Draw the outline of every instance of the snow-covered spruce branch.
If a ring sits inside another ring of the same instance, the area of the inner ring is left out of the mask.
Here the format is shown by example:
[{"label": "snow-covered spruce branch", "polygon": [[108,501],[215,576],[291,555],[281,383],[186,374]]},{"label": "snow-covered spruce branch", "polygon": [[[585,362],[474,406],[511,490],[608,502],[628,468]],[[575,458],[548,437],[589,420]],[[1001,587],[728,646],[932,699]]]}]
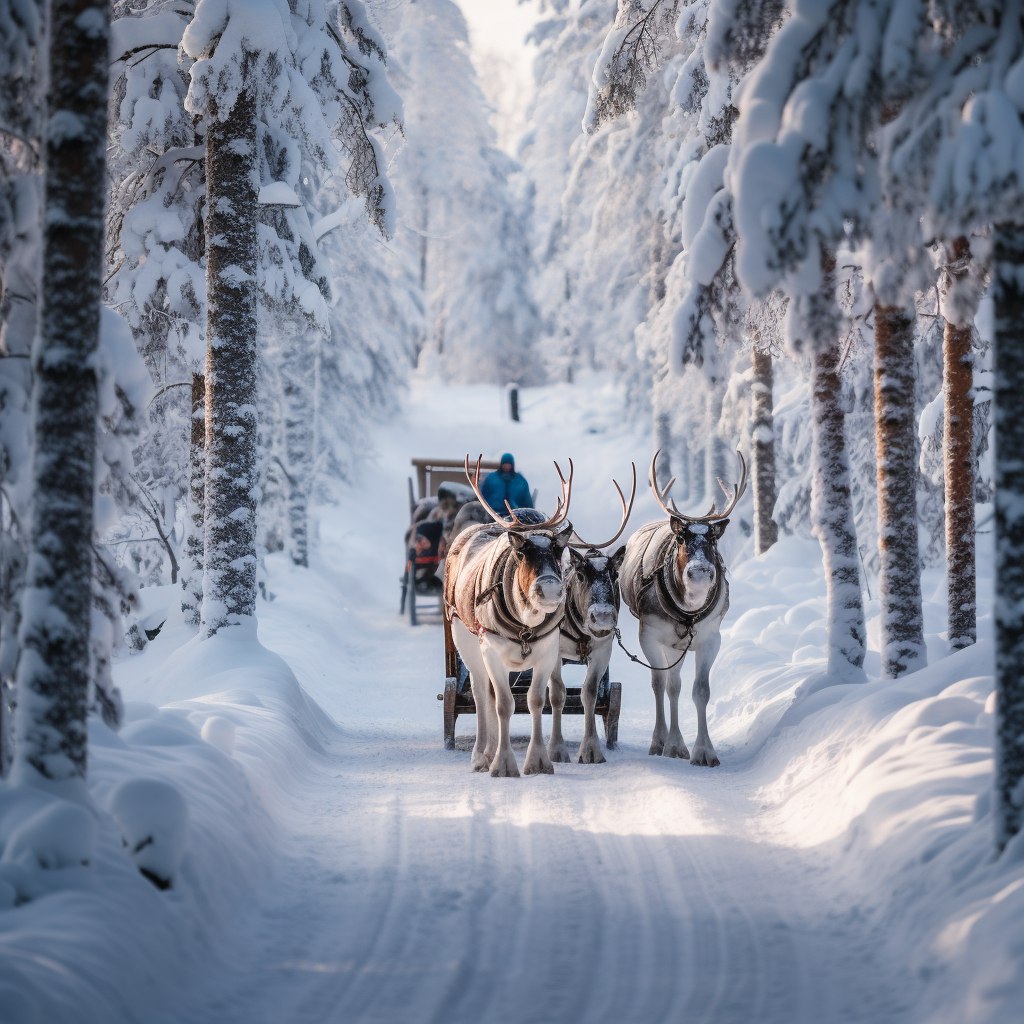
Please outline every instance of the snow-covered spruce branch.
[{"label": "snow-covered spruce branch", "polygon": [[[681,0],[620,0],[618,23],[607,36],[600,56],[595,64],[587,107],[583,123],[587,133],[593,133],[605,122],[636,108],[638,97],[646,87],[648,74],[658,66],[662,51],[661,40],[670,30]],[[630,17],[639,14],[635,22],[630,23]]]}]

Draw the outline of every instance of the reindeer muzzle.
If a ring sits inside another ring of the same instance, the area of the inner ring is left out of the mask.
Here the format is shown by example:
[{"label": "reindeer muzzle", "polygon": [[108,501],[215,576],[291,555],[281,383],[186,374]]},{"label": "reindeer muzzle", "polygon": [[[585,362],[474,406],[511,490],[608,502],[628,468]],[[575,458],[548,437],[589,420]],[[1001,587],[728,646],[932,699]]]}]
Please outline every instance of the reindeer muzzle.
[{"label": "reindeer muzzle", "polygon": [[587,630],[593,638],[600,639],[609,635],[615,627],[617,620],[616,609],[611,605],[590,607],[587,617]]},{"label": "reindeer muzzle", "polygon": [[533,596],[540,601],[551,604],[555,604],[562,600],[564,593],[563,579],[554,575],[546,574],[537,577],[532,588]]}]

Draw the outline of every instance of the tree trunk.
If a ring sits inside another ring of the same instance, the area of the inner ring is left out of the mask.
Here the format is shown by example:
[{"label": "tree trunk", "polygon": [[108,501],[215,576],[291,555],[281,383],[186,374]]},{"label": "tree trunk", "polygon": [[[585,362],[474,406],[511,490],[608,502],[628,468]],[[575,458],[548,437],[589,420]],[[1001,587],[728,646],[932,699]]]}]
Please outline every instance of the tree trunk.
[{"label": "tree trunk", "polygon": [[752,351],[754,377],[752,389],[752,437],[754,528],[756,554],[760,555],[769,549],[778,540],[778,526],[772,517],[777,497],[773,411],[773,368],[771,355],[755,347]]},{"label": "tree trunk", "polygon": [[280,369],[283,401],[285,451],[287,462],[287,472],[285,481],[288,528],[288,553],[294,565],[308,567],[308,508],[313,476],[314,445],[309,403],[315,389],[315,350],[313,341],[293,331],[286,343]]},{"label": "tree trunk", "polygon": [[915,372],[913,344],[914,319],[902,307],[875,305],[875,406],[880,584],[882,667],[884,676],[895,678],[926,665],[921,597],[917,505],[917,462],[914,394]]},{"label": "tree trunk", "polygon": [[[29,552],[21,631],[22,651],[18,669],[17,744],[15,767],[56,782],[85,777],[87,762],[86,721],[90,687],[91,582],[98,400],[95,356],[99,339],[101,281],[104,235],[106,121],[109,54],[109,4],[104,0],[52,0],[50,7],[50,83],[48,103],[41,328],[33,354],[32,418],[34,431],[32,462],[33,492]],[[57,125],[73,125],[75,130],[53,130]]]},{"label": "tree trunk", "polygon": [[994,227],[993,295],[995,319],[993,369],[995,392],[995,527],[996,593],[994,606],[996,625],[996,756],[997,780],[996,838],[999,850],[1020,831],[1024,818],[1024,286],[1020,277],[1024,262],[1024,226],[1000,224]]},{"label": "tree trunk", "polygon": [[205,417],[206,391],[204,374],[192,372],[189,460],[189,484],[187,509],[184,569],[182,577],[182,609],[185,620],[191,626],[198,627],[200,623],[203,595],[205,516]]},{"label": "tree trunk", "polygon": [[[947,321],[944,333],[944,477],[947,578],[948,634],[949,646],[955,651],[976,642],[976,576],[974,414],[972,329],[970,323],[957,324]],[[970,253],[968,239],[961,237],[952,242],[950,257],[950,273],[955,281],[965,277]]]},{"label": "tree trunk", "polygon": [[240,623],[254,615],[256,595],[256,500],[258,491],[257,420],[258,354],[255,280],[257,270],[256,110],[252,92],[244,87],[225,120],[211,120],[207,135],[207,275],[208,309],[206,372],[206,448],[204,585],[202,623],[205,635],[210,637],[226,626]]},{"label": "tree trunk", "polygon": [[812,376],[812,518],[814,530],[822,549],[828,595],[828,673],[840,682],[861,677],[866,641],[855,526],[853,517],[850,472],[845,439],[845,415],[842,404],[838,342],[814,354]]}]

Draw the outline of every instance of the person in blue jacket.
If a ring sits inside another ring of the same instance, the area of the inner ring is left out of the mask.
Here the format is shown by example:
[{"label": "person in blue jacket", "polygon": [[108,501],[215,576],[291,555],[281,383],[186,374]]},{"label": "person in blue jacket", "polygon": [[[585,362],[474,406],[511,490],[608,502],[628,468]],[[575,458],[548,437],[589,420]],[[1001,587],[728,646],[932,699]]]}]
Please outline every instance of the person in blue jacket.
[{"label": "person in blue jacket", "polygon": [[532,508],[533,504],[530,488],[524,476],[516,471],[514,458],[511,453],[504,453],[501,457],[499,469],[491,473],[484,479],[481,489],[482,494],[492,509],[502,514],[508,514],[505,505],[506,500],[513,509]]}]

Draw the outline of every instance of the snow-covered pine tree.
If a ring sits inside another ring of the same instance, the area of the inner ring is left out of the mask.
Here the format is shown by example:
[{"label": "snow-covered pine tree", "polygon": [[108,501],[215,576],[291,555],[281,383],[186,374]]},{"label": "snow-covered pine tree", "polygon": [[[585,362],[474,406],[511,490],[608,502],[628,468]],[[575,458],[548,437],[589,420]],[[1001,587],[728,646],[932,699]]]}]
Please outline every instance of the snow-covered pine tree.
[{"label": "snow-covered pine tree", "polygon": [[[194,59],[188,107],[207,118],[208,216],[236,212],[232,224],[207,223],[207,278],[210,325],[207,342],[206,590],[204,596],[204,627],[209,635],[228,622],[252,615],[255,593],[255,504],[258,483],[256,393],[257,373],[256,343],[255,280],[270,298],[263,311],[263,326],[278,339],[287,454],[293,556],[305,561],[306,511],[312,483],[314,436],[303,401],[316,386],[316,352],[326,330],[326,275],[320,264],[308,209],[316,185],[331,176],[339,159],[336,143],[345,151],[347,189],[362,198],[371,221],[386,235],[393,226],[392,190],[384,173],[383,149],[371,131],[399,119],[399,104],[384,75],[384,44],[358,0],[326,4],[321,0],[260,0],[243,8],[201,1],[183,38],[182,49]],[[230,397],[210,372],[234,344],[242,345]],[[214,201],[209,173],[220,160],[235,192],[228,205]],[[255,216],[257,186],[264,206],[276,211],[251,226],[239,214],[242,203]],[[247,130],[239,145],[231,146],[231,135],[215,139],[223,151],[211,158],[210,146],[229,118],[234,131]],[[226,426],[239,451],[229,457],[221,432]],[[224,244],[239,247],[239,259],[224,259]],[[247,168],[234,158],[252,142]],[[235,332],[228,346],[217,341],[219,330]],[[235,465],[225,473],[215,468],[227,456]],[[244,310],[244,322],[229,312],[232,302]],[[237,101],[244,106],[244,118],[227,108]],[[229,497],[211,490],[214,482],[232,492]]]},{"label": "snow-covered pine tree", "polygon": [[258,159],[257,105],[260,83],[272,78],[285,30],[276,0],[258,0],[247,8],[200,0],[182,39],[182,49],[194,60],[186,108],[206,121],[206,284],[207,288],[206,395],[205,557],[202,628],[206,637],[253,619],[256,595],[256,512],[259,486],[258,429],[257,229]]},{"label": "snow-covered pine tree", "polygon": [[33,433],[31,538],[22,611],[22,652],[18,668],[17,741],[15,771],[60,783],[84,777],[87,763],[86,720],[90,691],[91,582],[98,399],[96,355],[100,332],[100,304],[104,219],[106,123],[109,53],[109,4],[104,0],[51,0],[41,327],[33,355],[32,418]]},{"label": "snow-covered pine tree", "polygon": [[399,225],[398,244],[416,258],[424,315],[417,341],[417,362],[450,380],[536,383],[539,379],[533,348],[538,329],[537,311],[531,291],[531,262],[527,242],[530,195],[520,184],[520,167],[498,148],[488,106],[470,55],[466,20],[453,0],[418,0],[383,13],[395,58],[396,80],[405,98],[405,143],[395,158],[394,177],[404,213]]},{"label": "snow-covered pine tree", "polygon": [[[1020,285],[1024,252],[1024,180],[1017,155],[1024,144],[1024,8],[1019,0],[975,0],[941,7],[924,41],[924,51],[933,57],[928,73],[887,129],[883,157],[884,179],[919,209],[925,237],[953,239],[990,228],[992,240],[991,273],[995,326],[994,356],[996,467],[996,672],[997,712],[996,842],[1000,850],[1024,825],[1024,680],[1020,669],[1024,656],[1024,465],[1018,456],[1023,443],[1021,398],[1024,385],[1024,290]],[[935,13],[920,0],[918,16]]]},{"label": "snow-covered pine tree", "polygon": [[28,429],[31,345],[36,329],[41,236],[42,146],[44,11],[42,0],[0,0],[0,775],[7,773],[13,754],[14,677],[19,653],[18,633],[28,538],[30,487]]},{"label": "snow-covered pine tree", "polygon": [[[790,298],[790,341],[821,339],[827,348],[838,335],[830,325],[818,331],[820,323],[834,324],[833,289],[825,286],[824,252],[833,266],[836,246],[866,237],[877,224],[878,177],[873,142],[885,114],[884,105],[913,74],[906,64],[906,33],[919,26],[896,4],[840,0],[827,4],[796,1],[791,16],[773,37],[764,55],[739,92],[740,115],[728,175],[736,199],[737,269],[741,282],[757,296],[780,286]],[[886,445],[893,437],[887,425],[898,413],[878,405],[881,482],[887,485],[894,475],[908,477],[896,486],[903,499],[881,504],[891,514],[897,503],[906,520],[879,524],[883,537],[898,531],[907,543],[883,544],[883,624],[887,671],[893,675],[921,664],[924,657],[915,513],[916,475],[913,423],[902,421],[901,459],[894,460]],[[889,250],[874,253],[871,282],[883,307],[897,304],[892,292],[897,271],[886,266]],[[904,392],[893,396],[884,388],[879,397],[913,409],[912,379],[887,374],[883,360],[880,372],[885,382],[903,381]],[[884,360],[887,316],[878,316]],[[814,387],[815,398],[837,394],[833,387]],[[832,419],[815,416],[816,424]]]},{"label": "snow-covered pine tree", "polygon": [[192,418],[194,380],[203,367],[205,322],[204,237],[205,161],[203,125],[184,109],[190,61],[179,54],[181,38],[195,4],[190,0],[170,6],[157,0],[119,0],[114,4],[110,168],[112,186],[108,222],[107,299],[126,317],[156,387],[147,411],[148,426],[138,447],[131,487],[139,528],[126,527],[118,539],[144,571],[145,582],[180,581],[185,620],[198,627],[202,593],[204,527],[201,490],[194,487],[203,474],[202,449],[195,446]]},{"label": "snow-covered pine tree", "polygon": [[[285,104],[263,114],[261,124],[261,182],[267,196],[260,230],[261,278],[265,282],[261,320],[274,343],[268,364],[277,383],[281,415],[281,451],[274,459],[284,483],[286,514],[286,543],[293,563],[308,565],[309,533],[308,506],[313,490],[319,420],[309,415],[311,395],[318,414],[324,410],[317,397],[320,380],[318,370],[330,330],[331,268],[322,257],[313,219],[330,218],[346,197],[326,184],[335,174],[340,148],[347,157],[346,191],[363,199],[373,224],[385,237],[391,231],[391,196],[384,170],[384,153],[371,131],[389,124],[399,124],[401,107],[385,76],[385,45],[360,3],[325,4],[320,0],[293,2],[291,23],[296,41],[291,63],[291,83]],[[284,195],[285,202],[274,202],[274,190]]]}]

